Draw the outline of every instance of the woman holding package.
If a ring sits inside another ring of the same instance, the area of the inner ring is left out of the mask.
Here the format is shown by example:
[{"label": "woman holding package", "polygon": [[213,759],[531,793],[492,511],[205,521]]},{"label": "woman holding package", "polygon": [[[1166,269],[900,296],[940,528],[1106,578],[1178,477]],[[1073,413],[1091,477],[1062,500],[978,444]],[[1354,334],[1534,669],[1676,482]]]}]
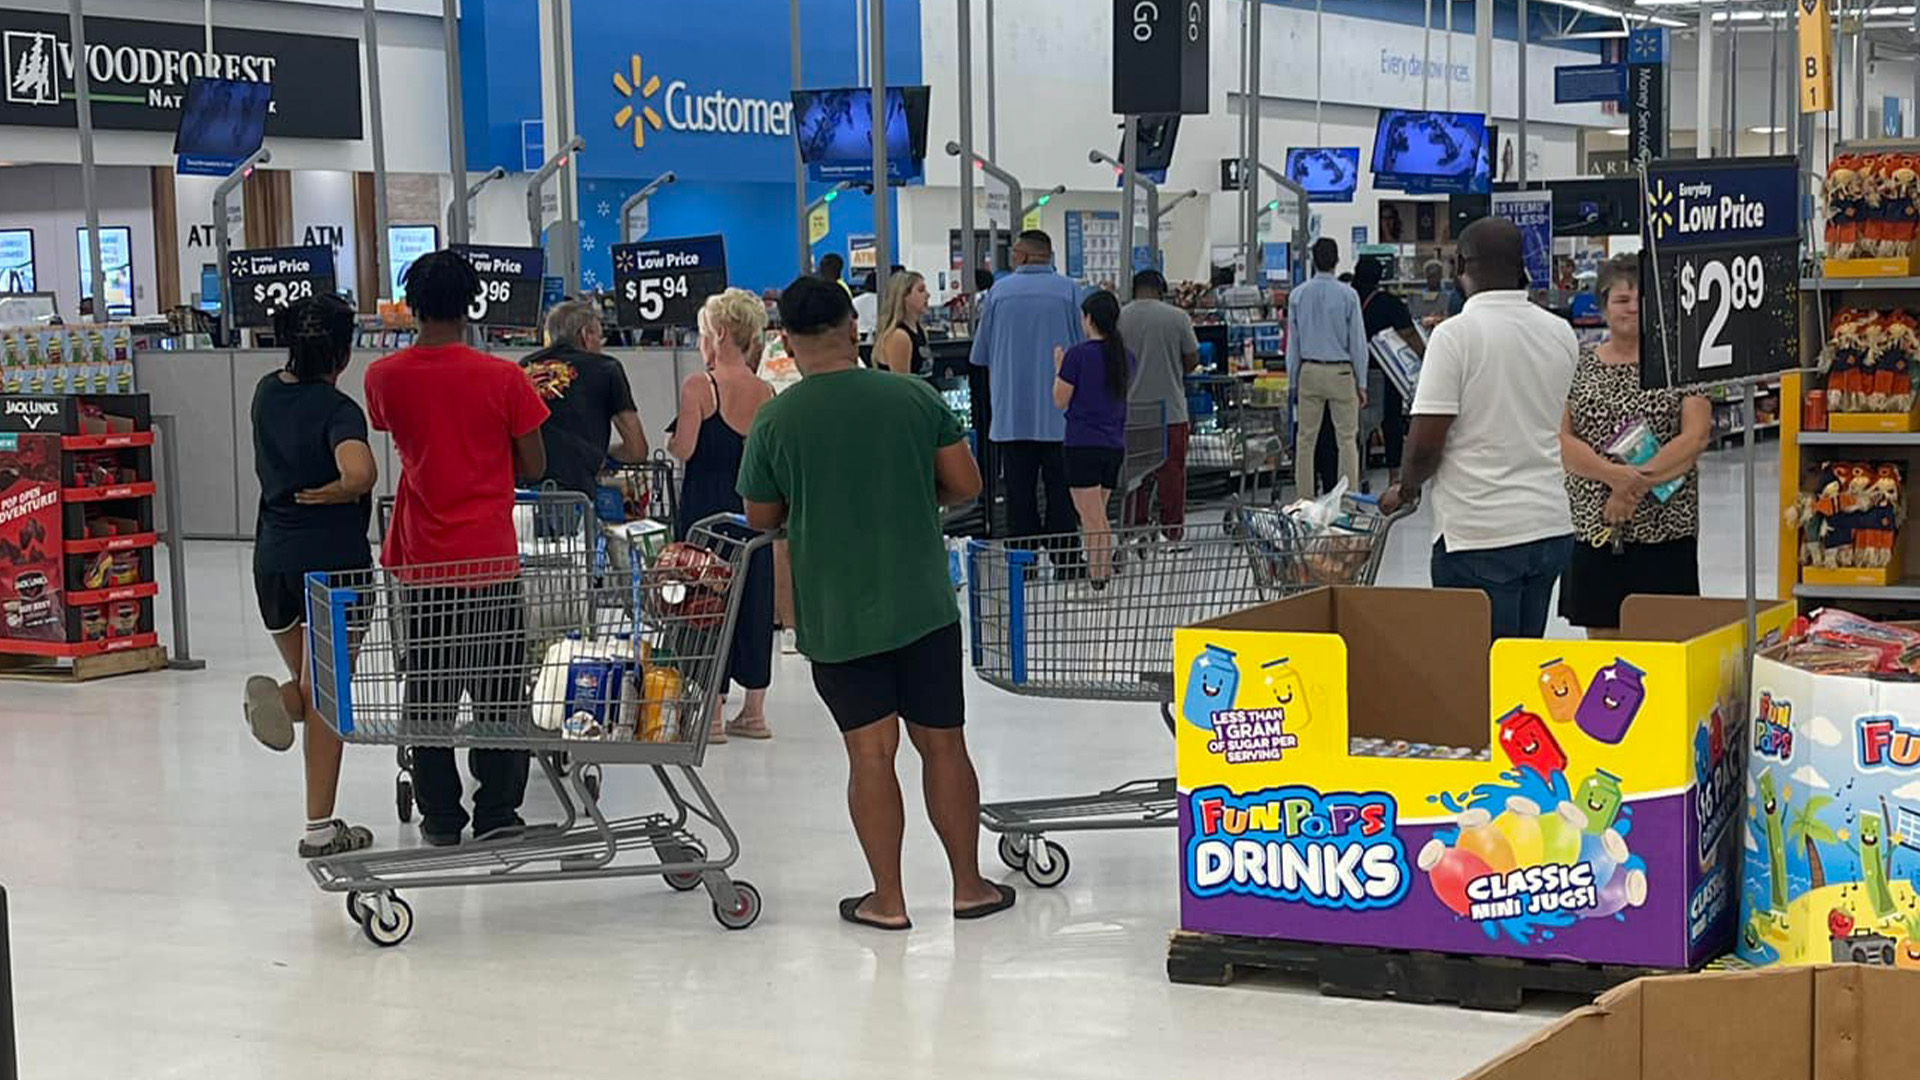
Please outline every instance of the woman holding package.
[{"label": "woman holding package", "polygon": [[1640,389],[1639,257],[1631,254],[1612,258],[1602,268],[1597,285],[1610,334],[1605,342],[1581,352],[1560,434],[1576,544],[1560,593],[1560,615],[1597,638],[1618,636],[1620,603],[1630,594],[1698,595],[1699,457],[1711,440],[1712,408],[1706,397],[1674,390]]},{"label": "woman holding package", "polygon": [[[756,374],[768,321],[764,303],[750,292],[733,287],[708,299],[699,312],[700,347],[707,369],[688,376],[681,389],[679,413],[670,430],[669,452],[685,464],[679,507],[679,540],[702,519],[719,513],[742,513],[745,507],[735,488],[747,436],[759,408],[774,397],[772,387]],[[709,730],[709,743],[725,743],[730,735],[753,739],[771,738],[764,703],[771,678],[774,607],[774,576],[770,548],[762,548],[750,561],[734,633],[730,677],[747,691],[743,711],[723,725],[726,692],[724,687]]]}]

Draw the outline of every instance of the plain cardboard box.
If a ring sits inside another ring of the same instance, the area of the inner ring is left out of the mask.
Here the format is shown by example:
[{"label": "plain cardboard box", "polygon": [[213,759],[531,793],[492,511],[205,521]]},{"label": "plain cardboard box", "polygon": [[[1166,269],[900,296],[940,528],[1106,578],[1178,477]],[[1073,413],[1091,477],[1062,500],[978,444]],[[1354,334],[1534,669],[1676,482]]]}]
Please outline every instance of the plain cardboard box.
[{"label": "plain cardboard box", "polygon": [[1920,1012],[1920,972],[1852,965],[1820,966],[1643,978],[1616,988],[1470,1075],[1467,1080],[1871,1080],[1908,1080],[1920,1074],[1920,1063],[1912,1045],[1913,1016]]}]

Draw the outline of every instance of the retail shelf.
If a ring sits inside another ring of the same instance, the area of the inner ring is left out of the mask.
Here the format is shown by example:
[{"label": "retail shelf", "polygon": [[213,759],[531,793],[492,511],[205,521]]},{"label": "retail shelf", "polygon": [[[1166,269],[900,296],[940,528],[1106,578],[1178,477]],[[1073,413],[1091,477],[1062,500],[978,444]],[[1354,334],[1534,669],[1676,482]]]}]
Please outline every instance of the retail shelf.
[{"label": "retail shelf", "polygon": [[1793,591],[1796,598],[1850,601],[1920,601],[1920,578],[1909,577],[1896,584],[1881,586],[1795,584]]},{"label": "retail shelf", "polygon": [[[1730,429],[1716,433],[1715,438],[1721,441],[1729,439],[1743,437],[1745,433],[1744,427]],[[1779,420],[1770,422],[1764,422],[1756,426],[1755,432],[1761,434],[1777,430],[1781,427]]]},{"label": "retail shelf", "polygon": [[131,550],[155,546],[157,542],[157,531],[89,538],[63,540],[63,548],[67,554],[89,554],[105,551],[109,552]]},{"label": "retail shelf", "polygon": [[84,435],[62,435],[62,449],[68,451],[106,450],[150,446],[154,443],[154,433],[149,431]]},{"label": "retail shelf", "polygon": [[152,496],[155,492],[155,484],[151,480],[132,483],[90,487],[70,487],[63,490],[63,500],[70,502],[94,502]]},{"label": "retail shelf", "polygon": [[73,657],[88,656],[156,646],[158,639],[156,633],[148,632],[79,642],[58,642],[0,639],[0,654],[15,654],[60,657]]},{"label": "retail shelf", "polygon": [[1856,433],[1821,431],[1804,431],[1798,434],[1797,442],[1802,445],[1873,446],[1920,446],[1920,432],[1866,432]]},{"label": "retail shelf", "polygon": [[67,593],[64,598],[68,607],[109,603],[156,596],[158,592],[158,582],[144,582],[133,584],[107,587],[102,589],[73,591]]},{"label": "retail shelf", "polygon": [[1913,289],[1920,289],[1920,277],[1871,277],[1843,278],[1816,277],[1802,279],[1800,285],[1803,290],[1830,291],[1879,291]]}]

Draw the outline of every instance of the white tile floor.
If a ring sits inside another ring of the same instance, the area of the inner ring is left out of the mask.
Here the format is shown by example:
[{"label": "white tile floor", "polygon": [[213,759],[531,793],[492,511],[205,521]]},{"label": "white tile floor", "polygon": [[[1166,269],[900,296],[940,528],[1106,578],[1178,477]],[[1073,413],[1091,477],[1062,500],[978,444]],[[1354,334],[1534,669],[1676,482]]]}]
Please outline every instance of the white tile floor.
[{"label": "white tile floor", "polygon": [[[907,866],[918,929],[888,936],[839,925],[833,901],[861,886],[863,867],[842,810],[843,755],[797,660],[781,661],[772,706],[775,742],[716,747],[706,774],[744,837],[740,872],[766,894],[766,917],[744,934],[720,931],[704,901],[647,881],[411,892],[419,926],[402,948],[374,950],[346,919],[339,897],[318,893],[292,851],[300,819],[298,759],[262,751],[240,723],[237,689],[246,672],[276,670],[277,660],[254,615],[246,546],[198,543],[189,550],[193,646],[207,670],[131,677],[77,687],[0,682],[0,879],[11,893],[22,1076],[45,1080],[180,1076],[200,1080],[518,1078],[712,1075],[724,1069],[757,1077],[1064,1077],[1246,1075],[1401,1078],[1456,1077],[1547,1022],[1555,1003],[1514,1015],[1326,999],[1299,983],[1250,983],[1223,990],[1169,986],[1163,971],[1165,935],[1175,921],[1174,863],[1162,832],[1073,839],[1073,877],[1051,893],[1024,887],[1016,910],[981,924],[956,925],[945,911],[943,862],[924,819],[910,823]],[[1153,709],[1024,700],[979,685],[970,691],[972,740],[988,798],[1065,793],[1167,768],[1168,745]],[[1708,460],[1703,564],[1709,593],[1737,595],[1741,545],[1737,456]],[[392,818],[392,762],[385,748],[350,750],[341,807],[387,844],[415,842]],[[1383,582],[1424,583],[1429,524],[1413,518],[1395,543]],[[641,773],[610,771],[608,799],[620,810],[645,797]],[[1760,511],[1762,568],[1773,564],[1772,511]],[[1770,467],[1758,478],[1763,508],[1775,484]]]}]

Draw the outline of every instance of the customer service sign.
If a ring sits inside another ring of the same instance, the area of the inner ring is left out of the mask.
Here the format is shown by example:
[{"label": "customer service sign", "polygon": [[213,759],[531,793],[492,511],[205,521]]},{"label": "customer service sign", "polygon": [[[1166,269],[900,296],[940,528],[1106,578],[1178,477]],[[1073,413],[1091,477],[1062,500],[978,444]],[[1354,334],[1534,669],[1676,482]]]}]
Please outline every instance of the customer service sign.
[{"label": "customer service sign", "polygon": [[[188,80],[201,76],[267,82],[275,87],[267,134],[285,137],[352,139],[361,137],[360,45],[353,39],[215,27],[212,52],[205,49],[204,28],[195,24],[87,17],[85,58],[95,127],[104,129],[174,131]],[[0,46],[6,63],[0,90],[0,125],[76,127],[75,78],[77,61],[67,14],[0,9]]]}]

